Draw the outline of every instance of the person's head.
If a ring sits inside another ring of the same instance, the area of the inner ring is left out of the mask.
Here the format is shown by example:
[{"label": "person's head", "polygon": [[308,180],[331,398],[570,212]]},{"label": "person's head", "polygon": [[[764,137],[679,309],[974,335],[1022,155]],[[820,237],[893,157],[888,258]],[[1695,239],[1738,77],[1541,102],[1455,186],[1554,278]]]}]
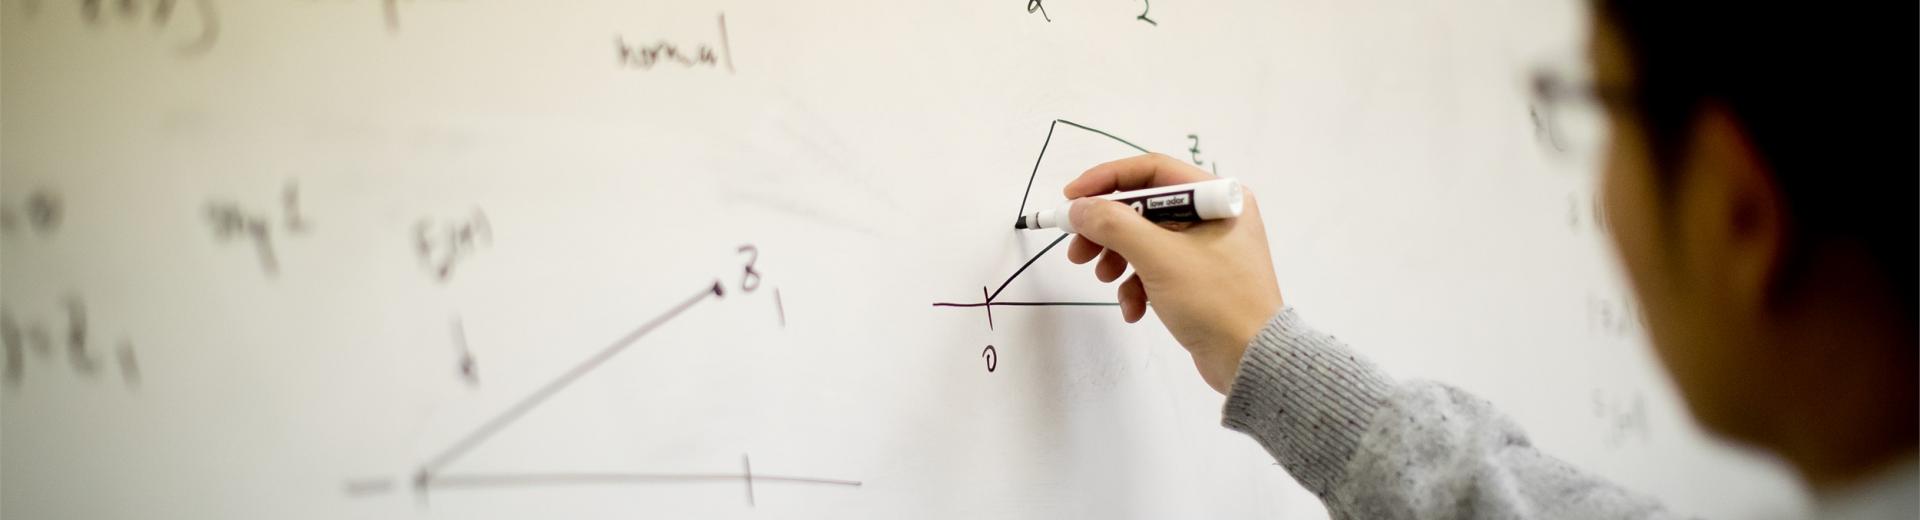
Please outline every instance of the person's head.
[{"label": "person's head", "polygon": [[[1914,2],[1864,2],[1835,5],[1775,2],[1596,0],[1591,51],[1597,92],[1613,123],[1601,195],[1613,238],[1642,306],[1652,341],[1695,417],[1712,432],[1784,452],[1805,449],[1809,434],[1782,431],[1782,409],[1828,401],[1831,411],[1802,406],[1801,415],[1830,413],[1832,424],[1811,425],[1836,443],[1882,430],[1912,450],[1916,420],[1916,246],[1920,241],[1915,202],[1920,195],[1920,144]],[[1842,469],[1807,466],[1857,464],[1861,461],[1810,461],[1782,452],[1818,485]],[[1886,448],[1862,446],[1861,457],[1884,457]],[[1876,410],[1888,416],[1858,425]]]}]

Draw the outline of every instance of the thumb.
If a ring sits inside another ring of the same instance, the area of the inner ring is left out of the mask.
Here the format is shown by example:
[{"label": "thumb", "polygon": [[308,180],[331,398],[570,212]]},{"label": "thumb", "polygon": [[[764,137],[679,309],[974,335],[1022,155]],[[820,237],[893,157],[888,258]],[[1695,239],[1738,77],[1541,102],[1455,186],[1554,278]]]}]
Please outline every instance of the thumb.
[{"label": "thumb", "polygon": [[1161,253],[1160,244],[1171,238],[1174,233],[1147,220],[1127,205],[1118,202],[1092,197],[1085,197],[1075,201],[1070,209],[1069,218],[1075,232],[1097,244],[1119,253],[1137,266],[1152,263],[1152,258]]}]

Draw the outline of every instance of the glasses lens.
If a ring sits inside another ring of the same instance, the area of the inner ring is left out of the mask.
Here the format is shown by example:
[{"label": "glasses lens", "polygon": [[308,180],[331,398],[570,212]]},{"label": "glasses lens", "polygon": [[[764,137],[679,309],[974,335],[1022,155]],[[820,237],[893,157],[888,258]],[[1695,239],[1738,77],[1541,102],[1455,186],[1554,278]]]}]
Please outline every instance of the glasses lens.
[{"label": "glasses lens", "polygon": [[1572,76],[1561,72],[1536,74],[1533,87],[1534,95],[1533,117],[1537,142],[1545,152],[1551,155],[1578,161],[1592,160],[1606,144],[1608,120],[1606,112],[1590,81],[1566,79]]}]

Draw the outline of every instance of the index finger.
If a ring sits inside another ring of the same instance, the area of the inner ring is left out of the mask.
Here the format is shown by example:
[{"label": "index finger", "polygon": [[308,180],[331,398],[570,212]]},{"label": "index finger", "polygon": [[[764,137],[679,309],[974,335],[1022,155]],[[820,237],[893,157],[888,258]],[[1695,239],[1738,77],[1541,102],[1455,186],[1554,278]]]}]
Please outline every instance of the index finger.
[{"label": "index finger", "polygon": [[1205,171],[1166,155],[1157,153],[1150,153],[1104,163],[1093,167],[1071,182],[1062,190],[1067,199],[1103,195],[1114,192],[1209,180],[1215,177]]}]

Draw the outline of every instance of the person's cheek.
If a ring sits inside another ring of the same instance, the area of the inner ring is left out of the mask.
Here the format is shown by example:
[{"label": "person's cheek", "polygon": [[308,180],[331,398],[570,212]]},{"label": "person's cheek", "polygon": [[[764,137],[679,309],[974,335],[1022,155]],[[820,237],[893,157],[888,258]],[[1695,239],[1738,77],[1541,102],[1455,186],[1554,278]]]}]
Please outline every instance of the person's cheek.
[{"label": "person's cheek", "polygon": [[1600,225],[1611,242],[1640,300],[1647,301],[1651,295],[1646,292],[1660,285],[1653,272],[1655,266],[1653,260],[1657,230],[1651,226],[1658,201],[1654,199],[1652,187],[1652,167],[1639,142],[1627,129],[1614,128],[1608,138],[1607,149],[1599,187]]},{"label": "person's cheek", "polygon": [[1671,265],[1662,247],[1668,238],[1662,235],[1663,200],[1659,193],[1658,173],[1641,141],[1630,130],[1616,130],[1599,186],[1605,226],[1641,312],[1646,331],[1656,354],[1689,401],[1690,406],[1697,405],[1691,397],[1698,395],[1699,357],[1683,335],[1674,333],[1685,323],[1675,323],[1684,315],[1674,279],[1667,270]]}]

